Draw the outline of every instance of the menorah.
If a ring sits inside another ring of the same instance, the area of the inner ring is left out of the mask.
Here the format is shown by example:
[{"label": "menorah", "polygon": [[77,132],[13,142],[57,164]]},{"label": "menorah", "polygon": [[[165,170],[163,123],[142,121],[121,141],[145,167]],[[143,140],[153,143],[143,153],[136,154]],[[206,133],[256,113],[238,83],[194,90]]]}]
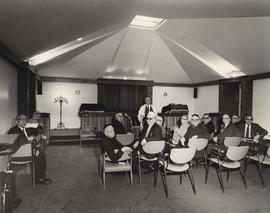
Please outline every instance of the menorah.
[{"label": "menorah", "polygon": [[57,125],[57,129],[65,129],[65,126],[63,122],[62,121],[62,107],[63,103],[69,104],[68,103],[67,98],[65,97],[61,94],[54,99],[54,103],[58,103],[59,101],[60,105],[60,121]]}]

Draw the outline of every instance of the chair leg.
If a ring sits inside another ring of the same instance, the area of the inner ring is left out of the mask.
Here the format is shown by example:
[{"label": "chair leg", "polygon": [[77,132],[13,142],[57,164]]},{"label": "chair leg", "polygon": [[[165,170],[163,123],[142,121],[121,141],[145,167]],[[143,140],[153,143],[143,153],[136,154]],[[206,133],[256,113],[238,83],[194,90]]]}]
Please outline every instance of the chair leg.
[{"label": "chair leg", "polygon": [[217,168],[216,170],[218,178],[222,192],[224,193],[224,185],[222,176],[222,172],[221,169]]},{"label": "chair leg", "polygon": [[130,173],[130,183],[132,187],[133,185],[133,173],[131,168]]},{"label": "chair leg", "polygon": [[141,185],[142,179],[141,168],[140,161],[140,157],[138,157],[138,170],[139,182]]},{"label": "chair leg", "polygon": [[156,187],[158,175],[158,166],[156,162],[154,165],[154,187]]},{"label": "chair leg", "polygon": [[208,177],[210,170],[211,163],[210,161],[208,165],[207,163],[206,169],[205,180],[205,184],[207,184]]},{"label": "chair leg", "polygon": [[231,171],[227,170],[227,182],[229,180],[230,172]]},{"label": "chair leg", "polygon": [[265,184],[264,186],[264,181],[261,169],[262,167],[259,161],[256,165],[258,171],[259,177],[260,175],[261,182],[264,188]]},{"label": "chair leg", "polygon": [[32,174],[32,186],[35,187],[36,183],[35,170],[35,165],[34,161],[31,163],[32,169],[31,173],[32,172],[31,176]]},{"label": "chair leg", "polygon": [[103,172],[103,182],[102,180],[103,184],[103,188],[105,191],[105,176],[106,174],[104,169]]},{"label": "chair leg", "polygon": [[166,172],[164,167],[160,167],[160,174],[162,181],[166,197],[167,199],[168,197],[168,192],[167,185],[166,176]]},{"label": "chair leg", "polygon": [[193,171],[189,170],[187,171],[190,182],[193,190],[194,194],[196,194],[195,184],[192,172]]},{"label": "chair leg", "polygon": [[182,173],[180,173],[180,178],[179,176],[180,182],[180,186],[182,183]]},{"label": "chair leg", "polygon": [[245,189],[247,189],[246,178],[245,177],[245,173],[242,171],[241,166],[239,170],[239,171],[242,179],[245,186]]},{"label": "chair leg", "polygon": [[249,158],[246,158],[244,161],[244,173],[246,173],[247,166]]}]

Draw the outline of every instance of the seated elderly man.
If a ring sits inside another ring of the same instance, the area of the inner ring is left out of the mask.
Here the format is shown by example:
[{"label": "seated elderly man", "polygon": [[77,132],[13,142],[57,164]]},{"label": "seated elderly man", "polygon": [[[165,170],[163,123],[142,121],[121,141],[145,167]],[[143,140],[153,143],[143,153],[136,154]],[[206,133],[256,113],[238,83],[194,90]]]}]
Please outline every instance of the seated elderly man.
[{"label": "seated elderly man", "polygon": [[111,161],[115,163],[121,158],[124,153],[125,152],[130,153],[132,149],[130,147],[124,146],[115,138],[115,134],[116,136],[113,126],[110,124],[104,126],[104,137],[102,141],[101,148],[102,153],[104,153],[106,152]]},{"label": "seated elderly man", "polygon": [[[22,114],[18,114],[16,118],[17,124],[8,131],[8,134],[19,134],[19,138],[18,139],[20,146],[28,143],[32,143],[36,136],[36,132],[32,130],[34,129],[29,129],[25,128],[25,127],[27,123],[27,119],[26,115]],[[46,177],[46,156],[44,152],[39,148],[37,148],[35,159],[35,168],[36,184],[51,184],[51,179]]]},{"label": "seated elderly man", "polygon": [[125,134],[131,131],[130,130],[130,129],[132,125],[131,120],[130,119],[130,123],[126,126],[125,127],[124,121],[124,117],[122,113],[120,112],[118,113],[116,113],[112,118],[112,125],[114,128],[115,134]]},{"label": "seated elderly man", "polygon": [[227,114],[223,114],[222,118],[223,124],[221,126],[220,131],[217,136],[214,137],[213,140],[215,142],[224,149],[226,149],[227,148],[223,147],[225,137],[241,137],[241,134],[236,126],[232,123],[231,124],[231,119],[229,115]]},{"label": "seated elderly man", "polygon": [[184,137],[183,136],[180,140],[183,145],[184,143],[186,147],[187,146],[189,139],[194,138],[204,138],[209,140],[210,138],[210,136],[207,130],[207,128],[200,123],[201,121],[201,120],[198,114],[193,114],[191,118],[191,127],[190,125]]},{"label": "seated elderly man", "polygon": [[[257,149],[257,151],[262,152],[264,152],[266,149],[267,148],[265,143],[261,140],[268,134],[268,131],[266,130],[258,124],[253,122],[253,118],[251,115],[247,115],[246,117],[245,115],[245,121],[243,124],[239,125],[239,129],[241,133],[241,135],[245,140],[249,140],[250,139],[258,143],[259,144],[249,143],[247,144],[252,148]],[[246,145],[243,141],[242,145]]]},{"label": "seated elderly man", "polygon": [[210,113],[205,113],[202,118],[202,124],[206,127],[208,132],[212,139],[213,135],[214,137],[215,127],[213,123],[209,114]]}]

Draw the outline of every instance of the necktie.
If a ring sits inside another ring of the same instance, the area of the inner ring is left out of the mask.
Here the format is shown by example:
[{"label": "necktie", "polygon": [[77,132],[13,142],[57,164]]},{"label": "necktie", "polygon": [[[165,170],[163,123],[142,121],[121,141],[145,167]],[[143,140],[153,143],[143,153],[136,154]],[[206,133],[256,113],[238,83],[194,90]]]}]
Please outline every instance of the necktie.
[{"label": "necktie", "polygon": [[146,105],[145,110],[145,117],[148,115],[149,111],[149,107],[150,106]]},{"label": "necktie", "polygon": [[27,133],[25,128],[23,128],[23,131],[26,137],[28,137]]},{"label": "necktie", "polygon": [[248,138],[250,138],[249,131],[250,133],[250,125],[248,124],[246,129],[246,133],[245,137]]}]

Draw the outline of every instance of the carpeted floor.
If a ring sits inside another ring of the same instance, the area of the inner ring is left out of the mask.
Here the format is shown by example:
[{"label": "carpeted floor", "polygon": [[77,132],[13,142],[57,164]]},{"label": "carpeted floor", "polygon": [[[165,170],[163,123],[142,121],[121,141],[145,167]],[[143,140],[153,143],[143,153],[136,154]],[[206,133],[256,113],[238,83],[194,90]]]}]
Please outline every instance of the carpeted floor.
[{"label": "carpeted floor", "polygon": [[17,187],[18,193],[24,202],[16,209],[15,213],[72,213],[95,212],[106,213],[151,212],[156,213],[160,212],[167,213],[171,212],[222,213],[270,213],[270,168],[266,169],[264,173],[267,186],[263,189],[254,164],[249,164],[247,175],[248,190],[245,190],[240,176],[238,172],[231,174],[229,182],[225,182],[225,193],[223,194],[220,189],[215,171],[211,169],[208,184],[204,184],[204,166],[199,166],[194,172],[197,194],[193,194],[188,178],[183,178],[183,182],[180,186],[178,176],[168,176],[168,182],[169,198],[166,199],[163,189],[160,177],[159,176],[157,188],[153,188],[153,174],[143,174],[143,182],[140,186],[136,175],[133,188],[130,187],[128,177],[123,174],[115,175],[107,175],[107,179],[106,190],[103,190],[98,175],[97,159],[99,155],[99,151],[98,147],[85,145],[81,147],[77,145],[67,145],[63,146],[49,146],[47,150],[48,174],[53,180],[53,185],[39,185],[34,188],[31,185],[31,179],[29,175],[17,175]]}]

